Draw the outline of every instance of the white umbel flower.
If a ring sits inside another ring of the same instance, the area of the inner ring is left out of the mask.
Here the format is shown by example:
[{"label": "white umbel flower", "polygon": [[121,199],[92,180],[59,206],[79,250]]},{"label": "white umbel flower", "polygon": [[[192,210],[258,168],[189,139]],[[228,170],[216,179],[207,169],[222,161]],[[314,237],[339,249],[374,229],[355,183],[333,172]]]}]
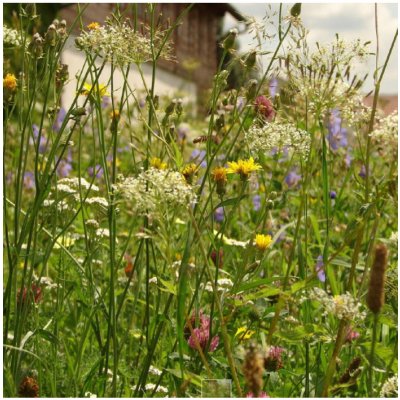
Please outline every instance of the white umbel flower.
[{"label": "white umbel flower", "polygon": [[398,114],[396,110],[393,113],[384,118],[380,121],[378,127],[370,134],[373,139],[381,144],[385,144],[395,146],[397,149],[398,133]]},{"label": "white umbel flower", "polygon": [[262,152],[266,153],[276,149],[281,150],[286,147],[292,148],[298,155],[305,159],[307,158],[310,150],[310,146],[311,138],[309,132],[296,128],[293,124],[287,123],[275,122],[271,122],[262,126],[252,125],[245,135],[246,139],[252,153]]},{"label": "white umbel flower", "polygon": [[316,301],[320,302],[325,309],[326,313],[330,313],[335,315],[339,319],[343,319],[351,321],[357,320],[365,318],[365,312],[360,311],[361,305],[351,294],[347,293],[340,295],[332,296],[328,295],[325,291],[320,288],[314,287],[310,293],[310,299]]},{"label": "white umbel flower", "polygon": [[[152,45],[150,38],[135,30],[125,23],[117,25],[108,22],[107,24],[88,31],[83,31],[81,35],[76,39],[76,44],[79,49],[93,53],[102,57],[108,61],[121,65],[129,63],[135,63],[137,64],[147,62],[152,60]],[[171,46],[163,43],[164,33],[158,31],[154,33],[153,44],[155,54],[161,51],[161,57],[168,59],[170,54]],[[161,43],[164,45],[161,50]]]},{"label": "white umbel flower", "polygon": [[380,394],[381,399],[382,398],[391,397],[397,398],[398,396],[398,380],[397,376],[394,376],[390,378],[383,384]]},{"label": "white umbel flower", "polygon": [[150,169],[142,172],[137,178],[128,177],[121,182],[115,185],[115,189],[126,199],[133,202],[135,211],[142,215],[153,214],[160,210],[160,206],[173,207],[182,206],[187,207],[195,203],[196,197],[192,187],[186,183],[182,174],[178,172],[170,170],[159,170],[155,168]]},{"label": "white umbel flower", "polygon": [[22,44],[22,40],[21,35],[17,30],[8,28],[7,26],[3,25],[3,43],[5,46],[20,47]]}]

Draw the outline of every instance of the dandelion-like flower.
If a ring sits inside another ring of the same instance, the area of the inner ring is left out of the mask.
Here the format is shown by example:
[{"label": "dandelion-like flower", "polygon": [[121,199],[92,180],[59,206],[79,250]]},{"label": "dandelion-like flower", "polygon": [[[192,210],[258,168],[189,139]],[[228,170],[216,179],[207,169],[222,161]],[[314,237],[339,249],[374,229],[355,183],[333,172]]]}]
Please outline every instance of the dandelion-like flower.
[{"label": "dandelion-like flower", "polygon": [[96,22],[92,22],[87,25],[87,29],[90,31],[98,29],[101,26],[100,23]]},{"label": "dandelion-like flower", "polygon": [[194,176],[195,176],[198,170],[198,166],[196,164],[192,163],[191,163],[187,165],[182,169],[182,174],[188,184],[192,184]]},{"label": "dandelion-like flower", "polygon": [[234,173],[240,175],[241,179],[243,180],[247,180],[252,172],[258,171],[258,170],[262,169],[261,165],[257,164],[254,160],[252,156],[247,160],[241,160],[230,162],[228,162],[228,166],[227,173],[230,174]]},{"label": "dandelion-like flower", "polygon": [[213,179],[216,183],[217,194],[221,196],[225,194],[226,190],[225,185],[226,187],[227,179],[227,169],[223,167],[217,167],[213,169],[212,174]]},{"label": "dandelion-like flower", "polygon": [[107,96],[110,96],[110,94],[107,90],[107,86],[103,84],[94,85],[94,86],[86,82],[85,81],[83,88],[81,92],[82,95],[89,96],[90,93],[95,99],[97,96],[97,91],[99,95],[101,97]]},{"label": "dandelion-like flower", "polygon": [[270,246],[272,242],[272,238],[270,235],[256,234],[255,240],[254,243],[258,250],[263,251],[264,251]]},{"label": "dandelion-like flower", "polygon": [[153,157],[150,162],[150,165],[155,168],[161,170],[165,170],[167,167],[167,163],[161,161],[163,160],[159,159],[161,158]]},{"label": "dandelion-like flower", "polygon": [[3,87],[11,92],[13,92],[16,90],[17,86],[17,79],[14,74],[7,73],[5,77],[3,79]]},{"label": "dandelion-like flower", "polygon": [[289,123],[283,123],[274,121],[264,125],[265,126],[254,125],[246,132],[245,137],[251,151],[256,154],[260,152],[267,153],[278,150],[281,151],[286,147],[292,148],[294,152],[301,156],[303,159],[307,159],[310,149],[311,138],[308,132],[297,128],[293,125]]}]

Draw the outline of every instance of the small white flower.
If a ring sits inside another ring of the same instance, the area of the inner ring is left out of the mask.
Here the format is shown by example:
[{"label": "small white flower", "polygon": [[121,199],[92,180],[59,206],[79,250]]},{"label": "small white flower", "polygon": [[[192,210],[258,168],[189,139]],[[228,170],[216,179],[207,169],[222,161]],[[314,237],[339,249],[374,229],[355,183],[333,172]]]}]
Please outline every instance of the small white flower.
[{"label": "small white flower", "polygon": [[85,392],[85,397],[90,398],[97,398],[97,395],[90,392]]},{"label": "small white flower", "polygon": [[86,199],[86,203],[90,205],[98,206],[106,208],[108,208],[108,202],[105,198],[101,197],[91,197],[93,198],[88,198]]},{"label": "small white flower", "polygon": [[87,219],[89,220],[86,220],[85,224],[87,227],[87,228],[96,230],[97,229],[99,228],[99,224],[96,220],[92,219]]},{"label": "small white flower", "polygon": [[157,368],[153,366],[150,366],[149,371],[149,373],[153,375],[160,376],[162,373],[162,371]]},{"label": "small white flower", "polygon": [[110,237],[110,233],[109,229],[105,228],[100,228],[96,230],[96,236],[100,237],[101,238],[108,238]]},{"label": "small white flower", "polygon": [[246,140],[249,145],[251,151],[256,154],[260,152],[266,153],[275,150],[281,151],[284,148],[292,148],[295,152],[305,159],[309,156],[311,137],[307,131],[301,130],[289,123],[271,122],[261,127],[254,124],[245,134]]},{"label": "small white flower", "polygon": [[398,395],[398,380],[397,376],[393,376],[386,381],[382,387],[380,394],[381,399],[382,398],[389,397],[397,397]]},{"label": "small white flower", "polygon": [[157,277],[153,277],[149,279],[149,284],[156,284],[157,286],[158,281]]}]

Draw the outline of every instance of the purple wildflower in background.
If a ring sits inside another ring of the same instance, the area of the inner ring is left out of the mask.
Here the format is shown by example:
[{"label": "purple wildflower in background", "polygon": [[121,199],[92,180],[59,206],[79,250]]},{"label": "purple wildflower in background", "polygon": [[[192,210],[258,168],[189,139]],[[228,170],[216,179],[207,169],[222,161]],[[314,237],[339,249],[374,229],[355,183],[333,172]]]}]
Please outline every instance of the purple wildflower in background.
[{"label": "purple wildflower in background", "polygon": [[178,138],[182,141],[186,140],[187,137],[190,131],[190,127],[189,125],[185,123],[180,123],[177,128],[177,132]]},{"label": "purple wildflower in background", "polygon": [[[194,149],[191,154],[190,159],[190,160],[198,165],[203,168],[205,168],[207,167],[206,156],[206,151],[204,150]],[[197,163],[201,162],[200,163],[200,164]]]},{"label": "purple wildflower in background", "polygon": [[289,158],[289,148],[286,146],[282,147],[284,148],[279,149],[278,147],[274,147],[270,152],[271,156],[275,156],[278,154],[282,155],[281,156],[278,160],[279,164],[280,163],[287,161]]},{"label": "purple wildflower in background", "polygon": [[33,173],[28,171],[24,173],[24,177],[23,182],[25,188],[27,189],[31,189],[35,188],[35,178]]},{"label": "purple wildflower in background", "polygon": [[265,119],[265,120],[270,121],[274,118],[275,114],[275,111],[273,107],[272,102],[265,96],[261,95],[256,98],[255,103],[255,109],[258,115],[259,115]]},{"label": "purple wildflower in background", "polygon": [[358,175],[363,179],[367,178],[366,177],[366,169],[365,165],[362,165],[360,169],[360,171]]},{"label": "purple wildflower in background", "polygon": [[[34,124],[33,123],[32,128],[34,140],[31,139],[30,142],[32,144],[36,147],[38,138],[39,138],[39,129],[38,125]],[[45,153],[46,149],[47,141],[46,137],[42,134],[40,137],[39,148],[39,154],[41,154]]]},{"label": "purple wildflower in background", "polygon": [[93,177],[94,175],[99,179],[103,176],[104,172],[104,171],[101,165],[100,164],[96,164],[93,168],[92,166],[88,168],[88,173],[90,177]]},{"label": "purple wildflower in background", "polygon": [[[209,335],[210,331],[210,318],[203,314],[200,310],[200,328],[194,328],[194,326],[196,319],[194,315],[192,317],[190,321],[194,332],[191,332],[189,326],[184,329],[190,332],[190,336],[188,340],[188,344],[191,348],[196,349],[200,346],[203,351],[206,350],[207,345],[210,337]],[[208,351],[211,352],[215,351],[219,343],[219,336],[217,335],[211,339],[210,345]]]},{"label": "purple wildflower in background", "polygon": [[54,132],[58,132],[57,133],[60,131],[61,127],[66,115],[66,110],[63,108],[61,108],[58,113],[55,121],[52,128]]},{"label": "purple wildflower in background", "polygon": [[240,113],[243,109],[245,104],[245,100],[244,97],[240,96],[237,99],[236,105],[237,109],[238,112]]},{"label": "purple wildflower in background", "polygon": [[319,255],[317,259],[317,264],[316,262],[315,268],[318,278],[321,282],[325,282],[326,281],[326,277],[324,267],[323,259],[322,255]]},{"label": "purple wildflower in background", "polygon": [[224,209],[223,207],[219,207],[215,210],[214,215],[214,220],[217,222],[222,222],[224,219]]},{"label": "purple wildflower in background", "polygon": [[252,200],[253,202],[253,208],[255,211],[259,211],[261,207],[261,196],[259,195],[255,195]]},{"label": "purple wildflower in background", "polygon": [[337,195],[336,191],[330,191],[329,195],[331,199],[336,199]]},{"label": "purple wildflower in background", "polygon": [[69,151],[67,156],[66,159],[62,159],[59,164],[57,168],[57,176],[61,178],[65,178],[65,177],[69,176],[69,175],[73,168],[72,165],[72,156],[71,151]]},{"label": "purple wildflower in background", "polygon": [[106,108],[111,105],[111,97],[109,96],[103,96],[102,99],[101,108]]},{"label": "purple wildflower in background", "polygon": [[350,152],[351,149],[349,147],[347,154],[346,152],[345,160],[345,164],[347,168],[350,168],[353,158]]},{"label": "purple wildflower in background", "polygon": [[297,174],[298,173],[294,170],[291,170],[285,178],[285,180],[284,180],[288,187],[291,188],[297,186],[299,182],[301,179],[301,175]]},{"label": "purple wildflower in background", "polygon": [[269,85],[269,91],[271,98],[274,98],[278,92],[279,86],[278,81],[276,77],[274,77],[270,80]]},{"label": "purple wildflower in background", "polygon": [[348,133],[346,128],[342,128],[342,119],[340,118],[340,114],[339,110],[335,109],[331,111],[329,121],[327,126],[329,134],[327,138],[330,146],[332,150],[337,150],[342,147],[347,147],[348,143],[347,136]]},{"label": "purple wildflower in background", "polygon": [[118,147],[117,150],[118,153],[129,152],[131,148],[129,145],[127,145],[123,147]]}]

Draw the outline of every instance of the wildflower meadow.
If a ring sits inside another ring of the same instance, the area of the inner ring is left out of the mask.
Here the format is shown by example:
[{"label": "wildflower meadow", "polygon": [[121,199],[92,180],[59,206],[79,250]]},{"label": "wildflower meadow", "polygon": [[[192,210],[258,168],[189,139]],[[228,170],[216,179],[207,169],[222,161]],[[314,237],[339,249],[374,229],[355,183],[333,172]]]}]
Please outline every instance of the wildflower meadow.
[{"label": "wildflower meadow", "polygon": [[[222,32],[218,39],[218,61],[208,89],[195,94],[176,86],[173,93],[159,93],[157,80],[164,65],[180,65],[174,50],[184,39],[179,31],[198,4],[185,4],[173,18],[162,16],[156,4],[132,4],[108,4],[108,15],[86,23],[87,4],[70,5],[70,19],[63,19],[55,12],[48,23],[42,12],[49,5],[17,4],[11,13],[4,7],[3,36],[3,397],[334,397],[397,397],[398,301],[397,260],[397,164],[398,112],[385,114],[379,106],[381,85],[397,44],[397,31],[390,37],[379,37],[379,5],[361,5],[375,9],[375,21],[370,21],[372,42],[347,41],[333,31],[330,43],[311,43],[301,4],[282,4],[274,10],[267,6],[263,22],[247,17],[241,25],[254,40],[250,51],[238,47],[239,28]],[[367,72],[373,77],[373,91],[367,94],[364,88]],[[368,60],[374,60],[376,70],[359,73]],[[65,56],[69,45],[82,63]],[[389,42],[388,52],[380,51],[379,40]],[[71,97],[64,94],[72,84]]]}]

